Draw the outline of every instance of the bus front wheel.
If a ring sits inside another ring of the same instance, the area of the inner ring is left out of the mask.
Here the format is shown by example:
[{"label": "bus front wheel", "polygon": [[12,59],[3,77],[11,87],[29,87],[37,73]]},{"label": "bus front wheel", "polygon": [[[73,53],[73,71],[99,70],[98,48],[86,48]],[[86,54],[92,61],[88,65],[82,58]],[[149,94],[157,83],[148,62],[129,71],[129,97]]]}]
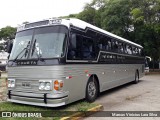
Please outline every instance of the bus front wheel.
[{"label": "bus front wheel", "polygon": [[94,102],[98,95],[98,85],[97,81],[94,77],[93,75],[89,80],[86,87],[86,100],[89,102]]}]

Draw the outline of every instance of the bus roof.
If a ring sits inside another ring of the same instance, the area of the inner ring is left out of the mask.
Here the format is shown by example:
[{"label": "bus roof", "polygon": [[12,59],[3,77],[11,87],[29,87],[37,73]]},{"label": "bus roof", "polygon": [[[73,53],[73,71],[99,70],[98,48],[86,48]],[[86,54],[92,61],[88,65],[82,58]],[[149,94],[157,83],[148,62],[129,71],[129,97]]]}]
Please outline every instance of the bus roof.
[{"label": "bus roof", "polygon": [[64,19],[58,18],[52,18],[48,19],[36,22],[32,22],[28,23],[28,22],[24,24],[18,26],[17,31],[17,32],[32,28],[45,26],[58,25],[64,25],[68,27],[69,29],[70,25],[72,25],[85,30],[86,28],[90,28],[94,30],[105,34],[110,36],[114,38],[116,38],[125,42],[129,43],[138,47],[143,48],[141,45],[135,43],[121,37],[109,32],[95,26],[83,21],[79,19],[73,18]]},{"label": "bus roof", "polygon": [[121,40],[128,43],[132,44],[141,48],[144,48],[142,46],[133,42],[123,38],[114,34],[109,32],[97,27],[90,24],[81,20],[74,18],[69,18],[71,19],[67,19],[71,22],[69,23],[80,28],[85,29],[88,27],[89,28],[91,28],[97,31],[101,32],[110,36]]}]

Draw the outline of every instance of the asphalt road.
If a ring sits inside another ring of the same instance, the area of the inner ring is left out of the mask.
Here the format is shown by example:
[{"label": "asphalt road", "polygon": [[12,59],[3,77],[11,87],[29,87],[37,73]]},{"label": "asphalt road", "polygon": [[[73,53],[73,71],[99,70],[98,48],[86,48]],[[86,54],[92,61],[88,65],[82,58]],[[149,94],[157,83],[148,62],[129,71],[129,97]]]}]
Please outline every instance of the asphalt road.
[{"label": "asphalt road", "polygon": [[[160,111],[160,74],[155,74],[153,75],[147,75],[140,79],[140,81],[138,84],[134,84],[130,83],[119,87],[114,89],[103,92],[95,102],[96,103],[98,103],[104,106],[104,111]],[[83,119],[85,120],[98,120],[96,119],[105,120],[143,120],[160,120],[160,117],[97,117],[99,118],[95,117],[92,116],[87,118]],[[97,113],[93,116],[99,116],[100,114],[101,113]]]}]

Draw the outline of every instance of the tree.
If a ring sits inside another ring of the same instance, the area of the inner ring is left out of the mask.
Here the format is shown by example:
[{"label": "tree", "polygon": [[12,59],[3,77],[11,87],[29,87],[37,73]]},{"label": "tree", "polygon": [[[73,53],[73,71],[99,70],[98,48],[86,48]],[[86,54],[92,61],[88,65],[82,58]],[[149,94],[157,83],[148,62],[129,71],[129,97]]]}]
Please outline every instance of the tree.
[{"label": "tree", "polygon": [[86,6],[85,6],[83,11],[78,14],[77,17],[78,18],[87,22],[94,25],[96,24],[94,20],[95,18],[96,12],[95,7],[94,9],[91,5],[90,7],[90,4],[86,4]]},{"label": "tree", "polygon": [[144,49],[147,55],[151,56],[153,59],[157,61],[159,58],[160,60],[160,0],[144,0],[140,1],[136,0],[133,0],[132,2],[132,6],[135,3],[137,3],[131,11],[132,19],[133,20],[135,39],[137,41],[144,46]]},{"label": "tree", "polygon": [[78,18],[87,22],[91,24],[101,28],[102,19],[101,14],[104,10],[105,4],[108,0],[94,0],[90,3],[87,3],[84,8],[84,10],[77,15],[77,19]]},{"label": "tree", "polygon": [[[1,29],[0,32],[0,41],[2,40],[6,40],[5,41],[14,39],[16,31],[16,28],[15,28],[8,26],[6,27]],[[4,45],[5,47],[6,42],[2,42],[0,45],[0,50],[4,50]]]},{"label": "tree", "polygon": [[0,40],[4,39],[5,40],[9,39],[13,39],[15,35],[16,31],[16,28],[15,28],[8,26],[6,27],[1,29],[0,32]]},{"label": "tree", "polygon": [[129,33],[130,33],[130,30],[132,26],[131,27],[130,12],[130,7],[131,9],[130,1],[128,0],[110,0],[106,5],[104,12],[102,14],[103,22],[102,20],[102,25],[103,29],[107,30],[117,35],[124,37],[128,39],[131,39],[133,42],[132,38]]}]

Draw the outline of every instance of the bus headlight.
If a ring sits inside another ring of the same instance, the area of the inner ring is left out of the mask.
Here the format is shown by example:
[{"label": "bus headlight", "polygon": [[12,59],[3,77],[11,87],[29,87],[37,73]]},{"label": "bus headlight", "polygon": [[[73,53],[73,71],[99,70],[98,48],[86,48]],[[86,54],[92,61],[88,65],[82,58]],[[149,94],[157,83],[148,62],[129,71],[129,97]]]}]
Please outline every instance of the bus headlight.
[{"label": "bus headlight", "polygon": [[41,80],[39,82],[39,90],[47,90],[45,91],[51,90],[51,81],[47,81]]},{"label": "bus headlight", "polygon": [[8,87],[11,88],[15,87],[15,79],[8,79]]},{"label": "bus headlight", "polygon": [[44,90],[45,86],[45,82],[40,82],[39,85],[39,90]]},{"label": "bus headlight", "polygon": [[46,85],[44,89],[47,90],[51,90],[51,83],[50,82],[46,82]]}]

